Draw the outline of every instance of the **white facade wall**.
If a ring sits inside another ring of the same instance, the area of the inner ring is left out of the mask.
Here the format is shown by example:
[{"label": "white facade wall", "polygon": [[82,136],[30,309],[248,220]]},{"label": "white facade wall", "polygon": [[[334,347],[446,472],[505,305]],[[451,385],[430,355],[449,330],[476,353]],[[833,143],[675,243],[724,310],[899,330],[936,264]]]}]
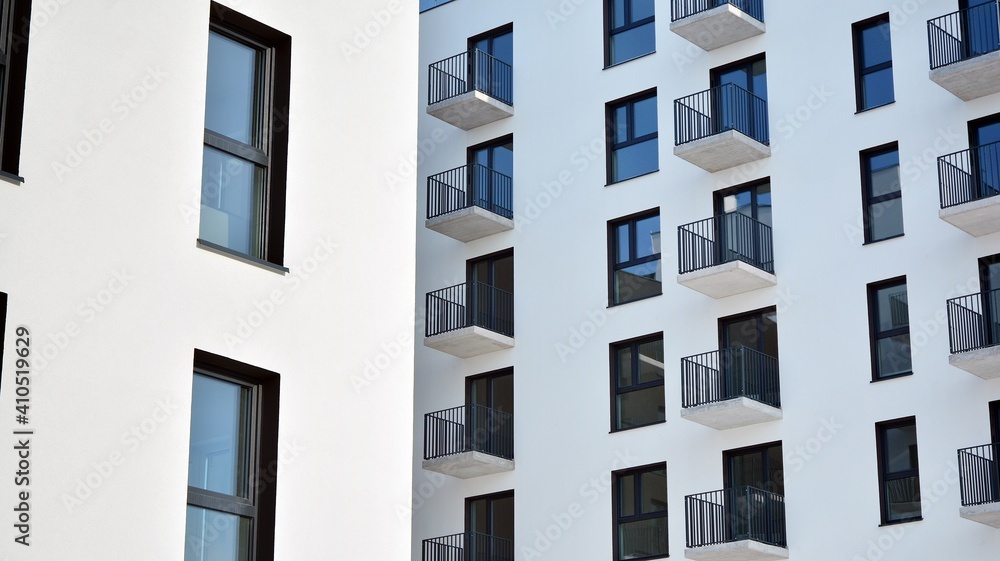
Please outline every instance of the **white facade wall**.
[{"label": "white facade wall", "polygon": [[[464,497],[514,489],[517,559],[613,559],[611,470],[667,462],[670,557],[684,557],[684,496],[723,488],[722,451],[775,441],[784,444],[789,559],[824,561],[867,559],[988,559],[1000,545],[998,530],[960,518],[955,450],[989,442],[988,402],[1000,399],[1000,385],[949,366],[947,326],[936,322],[948,298],[978,292],[977,258],[1000,252],[997,234],[974,238],[938,218],[937,156],[967,148],[967,121],[1000,112],[997,95],[965,103],[928,79],[927,20],[958,9],[952,1],[801,2],[765,0],[766,34],[706,53],[669,31],[670,2],[656,2],[656,54],[603,70],[603,6],[598,0],[511,2],[459,0],[421,14],[421,82],[426,85],[428,64],[465,50],[467,37],[514,22],[514,117],[465,132],[422,113],[420,138],[441,140],[422,164],[419,180],[465,163],[465,147],[513,132],[515,145],[514,210],[519,219],[515,230],[464,244],[417,226],[417,296],[463,281],[466,259],[514,247],[516,347],[464,361],[421,346],[417,328],[416,363],[413,559],[420,559],[420,540],[464,531]],[[717,349],[717,318],[777,305],[783,420],[720,432],[680,418],[680,358]],[[777,286],[715,301],[676,283],[676,227],[712,215],[712,191],[762,177],[771,177]],[[766,52],[772,158],[712,175],[673,155],[673,100],[709,88],[709,69]],[[465,480],[446,478],[420,469],[423,414],[464,404],[464,377],[513,365],[515,390],[515,471]],[[666,424],[609,434],[609,343],[663,331],[666,366]],[[658,206],[661,218],[664,280],[662,296],[608,309],[607,221]],[[659,111],[659,172],[605,187],[604,103],[656,86]],[[874,423],[916,415],[924,520],[881,528]],[[914,375],[872,384],[866,284],[902,275],[907,275]],[[863,247],[859,151],[894,141],[899,142],[905,227],[904,237]],[[887,12],[891,14],[895,104],[856,115],[851,24]],[[418,209],[423,217],[426,186],[421,182]]]},{"label": "white facade wall", "polygon": [[[79,2],[36,0],[32,22],[20,171],[24,184],[0,183],[0,291],[10,294],[0,404],[0,560],[30,561],[130,559],[173,560],[183,559],[193,355],[198,348],[281,374],[275,559],[406,558],[410,543],[408,525],[385,526],[411,492],[410,427],[412,412],[413,219],[416,209],[411,190],[385,180],[415,149],[417,2],[373,0],[360,2],[226,0],[226,5],[292,37],[290,118],[284,275],[197,248],[210,2],[201,0],[160,3],[103,1]],[[15,544],[15,452],[14,351],[16,326],[29,327],[35,361],[31,386],[30,547]]]}]

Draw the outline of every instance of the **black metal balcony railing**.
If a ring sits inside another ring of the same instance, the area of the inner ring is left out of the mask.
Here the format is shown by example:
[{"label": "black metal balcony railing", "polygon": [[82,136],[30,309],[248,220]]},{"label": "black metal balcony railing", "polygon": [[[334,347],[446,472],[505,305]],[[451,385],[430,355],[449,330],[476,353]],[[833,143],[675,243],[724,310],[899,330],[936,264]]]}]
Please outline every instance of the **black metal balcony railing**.
[{"label": "black metal balcony railing", "polygon": [[686,532],[686,543],[689,548],[746,540],[750,540],[781,547],[787,547],[784,496],[752,487],[739,487],[693,495],[685,496]]},{"label": "black metal balcony railing", "polygon": [[678,227],[679,273],[682,274],[734,261],[741,261],[770,273],[774,274],[772,228],[742,213],[732,212],[684,225]]},{"label": "black metal balcony railing", "polygon": [[959,353],[1000,344],[1000,289],[980,293],[954,298],[947,301],[947,308],[949,328],[950,353]]},{"label": "black metal balcony railing", "polygon": [[675,145],[680,145],[732,130],[737,131],[765,145],[769,144],[768,110],[766,101],[735,84],[725,84],[674,101],[675,133]]},{"label": "black metal balcony railing", "polygon": [[426,318],[425,333],[427,337],[472,326],[478,326],[510,337],[514,337],[513,306],[513,294],[483,283],[469,282],[428,293],[426,299]]},{"label": "black metal balcony railing", "polygon": [[998,2],[994,0],[966,8],[928,21],[928,35],[930,58],[930,69],[935,69],[1000,50],[1000,21],[998,7]]},{"label": "black metal balcony railing", "polygon": [[711,403],[719,402],[740,397],[746,397],[774,407],[781,407],[778,360],[761,352],[740,345],[724,349],[692,356],[681,359],[682,395],[682,407],[686,408]]},{"label": "black metal balcony railing", "polygon": [[514,555],[514,545],[512,541],[507,539],[480,533],[469,532],[462,534],[458,534],[423,540],[422,547],[422,561],[513,561]]},{"label": "black metal balcony railing", "polygon": [[433,104],[476,90],[484,93],[508,105],[513,105],[512,65],[478,49],[472,49],[468,51],[429,65],[429,92],[428,103]]},{"label": "black metal balcony railing", "polygon": [[764,19],[763,0],[672,0],[671,21],[677,21],[720,6],[728,4],[732,5],[755,19],[763,23]]},{"label": "black metal balcony railing", "polygon": [[1000,458],[1000,442],[958,450],[958,460],[960,476],[961,500],[962,506],[969,506],[1000,502],[1000,468],[997,463]]},{"label": "black metal balcony railing", "polygon": [[1000,142],[994,142],[938,157],[939,181],[941,208],[946,208],[994,196],[1000,194]]},{"label": "black metal balcony railing", "polygon": [[469,164],[428,177],[427,219],[433,218],[473,206],[480,207],[505,218],[513,219],[512,202],[512,178],[489,168],[478,164]]},{"label": "black metal balcony railing", "polygon": [[507,459],[513,460],[513,414],[478,405],[468,405],[426,414],[424,424],[424,459],[432,459],[466,452],[475,451]]}]

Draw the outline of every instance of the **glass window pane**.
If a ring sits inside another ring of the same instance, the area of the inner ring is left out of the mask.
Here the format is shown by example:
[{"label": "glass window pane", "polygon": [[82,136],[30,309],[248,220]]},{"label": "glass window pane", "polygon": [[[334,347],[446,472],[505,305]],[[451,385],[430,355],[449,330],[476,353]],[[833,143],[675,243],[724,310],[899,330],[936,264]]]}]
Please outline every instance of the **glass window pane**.
[{"label": "glass window pane", "polygon": [[614,152],[612,159],[612,181],[621,181],[658,170],[658,143],[656,138],[650,140],[619,149]]},{"label": "glass window pane", "polygon": [[631,260],[631,256],[629,248],[630,230],[630,224],[626,223],[616,227],[616,250],[615,263],[623,263]]},{"label": "glass window pane", "polygon": [[660,253],[660,234],[659,215],[642,219],[636,222],[635,230],[636,232],[636,254],[635,258],[641,258],[655,255]]},{"label": "glass window pane", "polygon": [[915,425],[911,424],[885,429],[885,436],[886,456],[885,461],[888,474],[917,469],[918,465],[916,431]]},{"label": "glass window pane", "polygon": [[891,52],[890,29],[888,23],[885,23],[863,29],[861,33],[862,51],[863,49],[862,62],[864,68],[891,61],[892,57]]},{"label": "glass window pane", "polygon": [[875,197],[886,194],[895,192],[900,190],[900,180],[899,173],[898,152],[894,151],[892,152],[871,157],[869,161],[870,169],[870,182],[871,196]]},{"label": "glass window pane", "polygon": [[640,137],[657,132],[657,99],[655,96],[650,98],[635,102],[633,105],[633,111],[635,123],[635,137]]},{"label": "glass window pane", "polygon": [[226,513],[206,509],[188,505],[187,511],[184,561],[248,561],[250,551],[250,535],[251,523],[249,519]]},{"label": "glass window pane", "polygon": [[653,22],[610,36],[610,64],[615,64],[636,58],[655,51],[655,27]]},{"label": "glass window pane", "polygon": [[654,16],[654,0],[632,0],[632,13],[631,18],[632,22],[640,21],[640,20]]},{"label": "glass window pane", "polygon": [[660,381],[664,380],[663,347],[662,339],[639,344],[639,378],[638,383],[642,383]]},{"label": "glass window pane", "polygon": [[864,75],[862,82],[863,99],[864,101],[863,108],[871,108],[887,104],[894,101],[894,92],[892,72],[892,67],[874,72]]},{"label": "glass window pane", "polygon": [[908,326],[908,306],[906,284],[884,288],[877,290],[878,328],[880,332]]},{"label": "glass window pane", "polygon": [[617,398],[618,429],[622,429],[649,424],[665,420],[665,395],[663,386],[656,386],[650,388],[619,394]]},{"label": "glass window pane", "polygon": [[491,42],[489,54],[501,61],[513,66],[513,33],[505,33],[505,34],[494,37]]},{"label": "glass window pane", "polygon": [[631,474],[620,477],[619,483],[620,511],[620,516],[631,516],[635,514],[635,477]]},{"label": "glass window pane", "polygon": [[890,200],[870,205],[869,210],[869,221],[871,241],[876,241],[903,234],[902,198],[895,198]]},{"label": "glass window pane", "polygon": [[878,372],[879,377],[890,376],[912,371],[909,334],[905,334],[896,336],[877,340],[876,345]]},{"label": "glass window pane", "polygon": [[666,511],[667,507],[667,495],[666,476],[665,469],[660,469],[643,472],[641,476],[642,503],[641,508],[643,514]]},{"label": "glass window pane", "polygon": [[660,517],[651,519],[632,522],[619,523],[619,559],[624,560],[667,555],[667,517]]},{"label": "glass window pane", "polygon": [[205,145],[204,151],[200,225],[199,238],[239,252],[260,257],[262,252],[263,212],[263,195],[264,171],[249,162],[229,155]]},{"label": "glass window pane", "polygon": [[630,127],[628,117],[628,108],[627,104],[614,109],[615,133],[614,143],[621,143],[629,140],[629,133]]},{"label": "glass window pane", "polygon": [[240,385],[195,373],[193,382],[188,484],[194,487],[240,497],[248,498],[249,418],[249,390]]},{"label": "glass window pane", "polygon": [[887,506],[887,513],[888,521],[894,521],[917,517],[921,515],[919,480],[917,476],[888,480],[885,484],[885,491]]},{"label": "glass window pane", "polygon": [[257,131],[259,120],[257,115],[258,53],[255,49],[211,31],[209,38],[205,128],[246,144],[258,146],[259,142]]},{"label": "glass window pane", "polygon": [[627,25],[628,22],[625,15],[626,9],[626,3],[630,0],[613,0],[612,15],[612,20],[611,27],[613,29]]},{"label": "glass window pane", "polygon": [[620,303],[655,295],[662,294],[661,281],[662,283],[661,260],[641,264],[616,271],[614,277],[614,288],[615,302]]},{"label": "glass window pane", "polygon": [[618,382],[618,387],[622,388],[630,386],[634,383],[632,373],[632,356],[631,345],[618,349],[617,356]]}]

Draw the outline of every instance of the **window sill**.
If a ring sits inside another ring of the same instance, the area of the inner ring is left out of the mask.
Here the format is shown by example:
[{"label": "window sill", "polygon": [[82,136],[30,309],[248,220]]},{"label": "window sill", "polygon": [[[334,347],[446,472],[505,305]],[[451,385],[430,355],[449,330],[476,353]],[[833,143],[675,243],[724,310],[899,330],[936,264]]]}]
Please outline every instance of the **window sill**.
[{"label": "window sill", "polygon": [[913,371],[908,371],[908,372],[872,379],[870,383],[875,383],[893,380],[901,378],[909,377],[913,375]]},{"label": "window sill", "polygon": [[286,267],[265,261],[224,247],[217,244],[200,239],[196,239],[196,245],[197,247],[217,254],[232,258],[268,271],[283,275],[287,274],[291,271]]},{"label": "window sill", "polygon": [[856,115],[868,112],[881,108],[889,106],[894,104],[896,100],[894,100],[887,103],[867,108],[856,110]]},{"label": "window sill", "polygon": [[884,527],[895,526],[903,524],[918,522],[923,520],[922,516],[918,517],[902,520],[890,522],[884,522],[879,525],[879,527]]},{"label": "window sill", "polygon": [[657,297],[662,296],[662,291],[661,293],[640,298],[623,302],[617,303],[609,303],[608,308],[613,308],[637,302],[643,301],[648,299]]},{"label": "window sill", "polygon": [[603,70],[606,70],[617,67],[636,60],[652,55],[656,53],[656,50],[628,59],[611,64],[605,65]]},{"label": "window sill", "polygon": [[22,185],[25,181],[23,177],[0,170],[0,180],[2,180],[13,185],[18,186]]},{"label": "window sill", "polygon": [[609,187],[613,186],[650,175],[654,174],[659,172],[659,168],[639,175],[620,180],[606,183],[605,187]]},{"label": "window sill", "polygon": [[905,233],[904,234],[900,234],[889,237],[871,241],[867,241],[862,244],[865,246],[876,244],[882,242],[900,238],[904,237]]},{"label": "window sill", "polygon": [[612,429],[608,434],[613,434],[625,432],[633,430],[645,428],[649,427],[653,427],[666,424],[666,419],[650,423],[624,428],[616,429]]}]

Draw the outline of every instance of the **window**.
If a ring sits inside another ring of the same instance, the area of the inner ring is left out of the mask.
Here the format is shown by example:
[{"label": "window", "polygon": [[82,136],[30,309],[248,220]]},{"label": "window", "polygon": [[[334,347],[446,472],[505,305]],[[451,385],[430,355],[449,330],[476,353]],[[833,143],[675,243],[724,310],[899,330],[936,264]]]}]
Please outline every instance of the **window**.
[{"label": "window", "polygon": [[866,244],[901,236],[904,234],[903,224],[901,183],[900,181],[898,148],[896,142],[880,147],[871,149],[861,153],[863,195],[865,208],[864,213],[865,237]]},{"label": "window", "polygon": [[920,519],[921,515],[917,444],[915,416],[903,419],[884,422],[876,424],[876,431],[880,480],[880,495],[883,525]]},{"label": "window", "polygon": [[1000,401],[994,401],[989,403],[991,438],[993,443],[1000,443]]},{"label": "window", "polygon": [[[504,216],[513,216],[512,188],[514,168],[514,146],[512,134],[507,136],[467,148],[468,170],[467,174],[468,196],[471,196],[471,204]],[[445,198],[453,198],[455,195],[445,194]]]},{"label": "window", "polygon": [[611,270],[609,302],[613,305],[621,304],[662,294],[662,278],[660,254],[660,231],[659,214],[657,210],[614,221],[609,223],[609,234],[611,261]]},{"label": "window", "polygon": [[658,133],[656,95],[655,89],[625,99],[610,103],[607,105],[609,127],[608,132],[608,183],[614,183],[658,171]]},{"label": "window", "polygon": [[195,351],[189,456],[185,561],[245,560],[273,561],[275,493],[274,472],[277,456],[278,374],[200,351]]},{"label": "window", "polygon": [[712,125],[719,132],[735,129],[762,143],[769,144],[769,127],[767,115],[767,66],[764,54],[759,54],[727,65],[711,69],[710,74],[711,85],[717,93],[712,96],[711,102],[715,114]]},{"label": "window", "polygon": [[666,464],[661,463],[617,472],[613,472],[614,506],[614,547],[616,560],[633,560],[666,557],[668,553]]},{"label": "window", "polygon": [[912,374],[906,279],[902,277],[895,279],[868,285],[868,290],[873,376],[874,381]]},{"label": "window", "polygon": [[859,112],[888,104],[894,101],[889,15],[885,14],[853,25],[855,59],[857,107]]},{"label": "window", "polygon": [[514,257],[512,249],[498,252],[467,261],[467,282],[469,292],[466,297],[466,311],[473,325],[480,326],[513,337],[514,333]]},{"label": "window", "polygon": [[514,491],[507,491],[502,493],[466,498],[466,540],[464,558],[469,560],[514,559]]},{"label": "window", "polygon": [[617,343],[611,346],[612,376],[612,430],[617,431],[665,421],[664,371],[663,338],[661,333],[656,335],[635,340]]},{"label": "window", "polygon": [[605,65],[610,66],[649,54],[655,51],[654,0],[605,0],[606,44]]},{"label": "window", "polygon": [[[3,356],[4,343],[5,339],[5,332],[7,313],[8,294],[0,292],[0,356]],[[2,387],[2,381],[3,361],[0,359],[0,387]]]},{"label": "window", "polygon": [[513,104],[512,70],[513,62],[513,25],[509,24],[468,39],[468,50],[478,50],[470,62],[470,83],[472,88],[483,92],[507,104]]},{"label": "window", "polygon": [[753,356],[761,355],[774,359],[778,358],[777,314],[775,306],[765,309],[719,319],[720,349],[735,349],[741,347],[748,349]]},{"label": "window", "polygon": [[21,180],[18,176],[24,100],[29,28],[28,24],[31,12],[31,0],[2,0],[2,24],[0,24],[0,171]]},{"label": "window", "polygon": [[732,489],[747,487],[751,487],[784,496],[784,481],[782,445],[780,441],[772,443],[723,452],[725,488]]},{"label": "window", "polygon": [[208,46],[208,65],[199,242],[208,247],[249,257],[253,260],[280,265],[283,260],[283,249],[289,89],[290,37],[219,5],[213,3]]}]

